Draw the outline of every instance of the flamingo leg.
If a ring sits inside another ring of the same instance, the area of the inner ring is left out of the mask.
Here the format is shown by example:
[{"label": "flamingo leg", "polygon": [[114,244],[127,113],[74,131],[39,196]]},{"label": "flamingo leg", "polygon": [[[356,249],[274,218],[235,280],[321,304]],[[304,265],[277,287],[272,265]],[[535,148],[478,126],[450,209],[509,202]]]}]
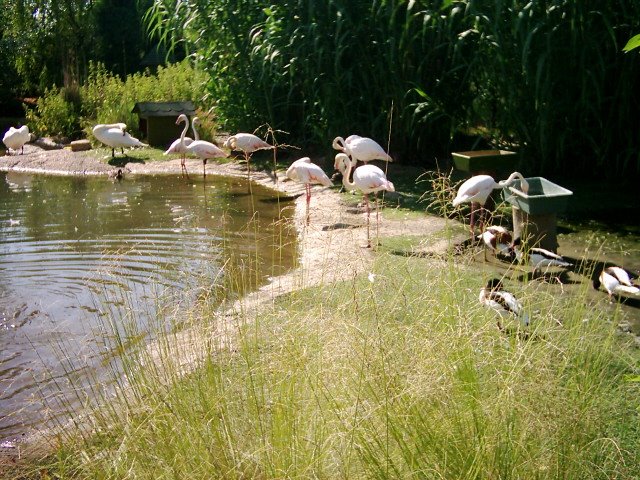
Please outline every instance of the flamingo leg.
[{"label": "flamingo leg", "polygon": [[307,225],[309,225],[309,219],[310,215],[309,210],[309,206],[311,202],[311,185],[312,184],[308,183],[305,185],[307,192]]},{"label": "flamingo leg", "polygon": [[203,159],[203,178],[206,178],[206,167],[207,159]]},{"label": "flamingo leg", "polygon": [[474,239],[475,225],[475,202],[472,202],[471,205],[470,223],[471,237],[471,243],[473,244]]},{"label": "flamingo leg", "polygon": [[363,195],[365,202],[366,209],[367,215],[367,243],[366,247],[369,248],[371,247],[370,236],[370,208],[368,196],[367,194],[363,194]]},{"label": "flamingo leg", "polygon": [[379,236],[379,207],[377,195],[377,191],[374,194],[376,213],[376,243],[378,242]]}]

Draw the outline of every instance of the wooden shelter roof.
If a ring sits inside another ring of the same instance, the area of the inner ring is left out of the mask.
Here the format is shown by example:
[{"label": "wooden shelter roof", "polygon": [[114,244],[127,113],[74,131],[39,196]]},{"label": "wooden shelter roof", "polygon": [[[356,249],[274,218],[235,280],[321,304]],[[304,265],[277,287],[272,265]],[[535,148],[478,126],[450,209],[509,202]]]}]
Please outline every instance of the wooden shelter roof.
[{"label": "wooden shelter roof", "polygon": [[138,113],[140,117],[161,117],[165,116],[170,117],[176,117],[183,113],[189,116],[195,115],[195,107],[191,101],[180,101],[176,102],[140,102],[136,103],[131,113]]}]

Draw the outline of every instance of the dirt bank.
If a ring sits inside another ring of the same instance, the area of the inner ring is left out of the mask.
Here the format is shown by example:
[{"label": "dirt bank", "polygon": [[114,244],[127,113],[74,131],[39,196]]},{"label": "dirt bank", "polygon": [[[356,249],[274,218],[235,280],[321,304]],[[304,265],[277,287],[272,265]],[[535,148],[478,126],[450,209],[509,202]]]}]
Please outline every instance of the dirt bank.
[{"label": "dirt bank", "polygon": [[[306,225],[304,186],[286,179],[282,170],[275,175],[261,171],[252,172],[252,180],[296,198],[295,225],[298,231],[299,267],[285,275],[275,278],[272,282],[219,312],[219,318],[213,331],[189,330],[176,335],[172,351],[179,368],[187,371],[193,369],[203,357],[210,342],[222,348],[229,347],[232,343],[239,320],[251,315],[258,307],[268,305],[278,296],[299,289],[346,279],[371,270],[375,252],[362,246],[366,244],[366,216],[362,209],[347,205],[342,195],[335,189],[314,186],[310,208],[310,224]],[[67,149],[46,151],[32,145],[26,145],[25,154],[0,157],[0,171],[13,171],[67,175],[107,175],[118,170],[97,156],[97,151],[73,152]],[[445,220],[434,217],[403,219],[387,218],[382,214],[379,237],[402,235],[428,235],[444,228]],[[5,452],[0,452],[0,467],[3,460],[14,460],[19,455],[33,458],[48,450],[51,437],[40,432]],[[142,174],[181,174],[180,159],[159,162],[129,163],[121,167],[127,176]],[[225,164],[208,162],[207,175],[246,176],[246,165],[234,162]],[[187,169],[195,175],[202,171],[202,162],[198,160],[187,160]],[[435,250],[445,250],[446,244],[432,246]],[[371,235],[377,235],[374,227]]]}]

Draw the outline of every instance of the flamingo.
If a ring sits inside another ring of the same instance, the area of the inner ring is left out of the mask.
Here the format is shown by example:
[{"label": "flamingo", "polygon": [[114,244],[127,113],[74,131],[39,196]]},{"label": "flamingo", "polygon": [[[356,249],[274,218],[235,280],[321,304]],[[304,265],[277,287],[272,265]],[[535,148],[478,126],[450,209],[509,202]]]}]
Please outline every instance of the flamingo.
[{"label": "flamingo", "polygon": [[348,180],[356,163],[356,159],[350,159],[345,153],[338,153],[335,157],[334,167],[343,175],[343,184],[347,190],[359,190],[363,195],[366,207],[367,215],[367,248],[371,247],[370,236],[370,209],[368,197],[368,193],[374,193],[376,202],[376,225],[379,226],[378,213],[377,191],[387,191],[391,192],[395,191],[393,183],[388,181],[383,171],[375,165],[363,165],[355,169],[353,173],[353,181]]},{"label": "flamingo", "polygon": [[148,145],[133,137],[126,132],[127,126],[123,123],[117,123],[113,124],[99,124],[93,127],[93,134],[99,141],[112,149],[112,158],[115,158],[115,148],[121,148],[123,156],[125,147],[148,147]]},{"label": "flamingo", "polygon": [[486,228],[484,232],[477,237],[478,239],[482,239],[486,247],[484,250],[484,260],[487,261],[486,252],[487,248],[491,250],[496,256],[500,255],[510,257],[512,257],[513,254],[511,246],[513,240],[512,235],[507,229],[501,226],[491,226]]},{"label": "flamingo", "polygon": [[16,152],[19,148],[22,155],[24,152],[24,144],[30,141],[30,135],[29,130],[27,125],[23,125],[22,127],[18,128],[10,127],[5,133],[3,137],[3,143],[8,147],[8,154],[12,148]]},{"label": "flamingo", "polygon": [[[206,164],[208,159],[213,158],[224,158],[228,156],[228,154],[212,143],[202,140],[195,140],[187,146],[185,142],[185,137],[187,129],[186,124],[180,138],[181,148],[185,149],[186,153],[193,154],[202,159],[203,163],[203,177],[206,177]],[[196,136],[197,132],[193,135]]]},{"label": "flamingo", "polygon": [[292,180],[304,184],[306,192],[306,224],[309,225],[309,209],[311,197],[311,184],[320,184],[328,187],[333,185],[333,183],[322,169],[317,165],[311,162],[310,157],[303,157],[293,162],[287,170],[285,175]]},{"label": "flamingo", "polygon": [[608,293],[609,301],[612,302],[613,295],[622,293],[634,295],[640,294],[640,288],[633,283],[628,272],[621,268],[616,266],[610,266],[603,269],[600,273],[598,277],[593,280],[593,285],[596,290],[602,285]]},{"label": "flamingo", "polygon": [[264,149],[274,149],[275,147],[264,141],[255,135],[247,133],[238,133],[229,137],[223,144],[223,148],[228,148],[233,151],[235,150],[239,150],[243,152],[247,165],[247,180],[250,180],[250,156],[256,151]]},{"label": "flamingo", "polygon": [[[503,290],[503,285],[500,279],[494,278],[488,281],[487,285],[480,290],[479,301],[482,305],[493,310],[499,314],[501,318],[507,318],[511,317],[519,320],[525,328],[530,322],[529,316],[525,312],[521,304],[514,295]],[[503,327],[499,319],[497,325],[500,330],[504,331]]]},{"label": "flamingo", "polygon": [[[497,182],[490,175],[477,175],[470,178],[461,185],[452,204],[455,207],[463,203],[471,203],[471,213],[470,226],[472,235],[474,234],[475,226],[474,217],[475,205],[476,203],[483,207],[490,195],[494,189],[501,188],[510,184],[517,178],[520,180],[520,187],[523,192],[527,193],[529,188],[529,184],[519,172],[514,172],[505,180]],[[483,225],[481,223],[481,230]]]},{"label": "flamingo", "polygon": [[393,160],[376,141],[370,138],[364,137],[357,135],[350,135],[346,140],[339,136],[334,139],[332,144],[333,148],[346,154],[357,161],[358,160],[366,164],[367,162],[378,159],[390,162]]},{"label": "flamingo", "polygon": [[[186,148],[195,140],[199,140],[199,136],[195,128],[195,124],[199,117],[194,117],[191,124],[194,137],[194,139],[185,136],[183,141],[181,137],[174,141],[164,153],[164,155],[167,155],[175,153],[181,154],[181,168],[184,173],[187,173],[185,164],[186,158]],[[176,121],[176,125],[185,122],[184,131],[185,135],[189,125],[189,121],[186,114],[180,114]]]}]

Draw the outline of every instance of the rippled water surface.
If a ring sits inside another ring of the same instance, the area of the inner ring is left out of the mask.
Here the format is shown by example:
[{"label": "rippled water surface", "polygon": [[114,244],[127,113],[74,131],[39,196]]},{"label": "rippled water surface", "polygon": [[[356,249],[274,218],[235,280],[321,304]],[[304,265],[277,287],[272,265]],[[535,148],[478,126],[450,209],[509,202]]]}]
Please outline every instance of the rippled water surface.
[{"label": "rippled water surface", "polygon": [[101,337],[106,315],[126,311],[133,305],[140,311],[133,317],[144,330],[161,298],[166,299],[174,295],[182,301],[196,301],[202,292],[215,287],[228,272],[245,271],[237,289],[253,288],[292,267],[295,255],[295,238],[286,216],[291,210],[270,191],[254,185],[250,196],[245,182],[239,180],[212,178],[187,180],[178,176],[137,177],[115,182],[102,178],[78,178],[10,173],[0,173],[0,438],[17,435],[40,423],[55,402],[43,402],[43,398],[53,396],[64,371],[92,377],[104,364],[95,352],[100,350]]}]

